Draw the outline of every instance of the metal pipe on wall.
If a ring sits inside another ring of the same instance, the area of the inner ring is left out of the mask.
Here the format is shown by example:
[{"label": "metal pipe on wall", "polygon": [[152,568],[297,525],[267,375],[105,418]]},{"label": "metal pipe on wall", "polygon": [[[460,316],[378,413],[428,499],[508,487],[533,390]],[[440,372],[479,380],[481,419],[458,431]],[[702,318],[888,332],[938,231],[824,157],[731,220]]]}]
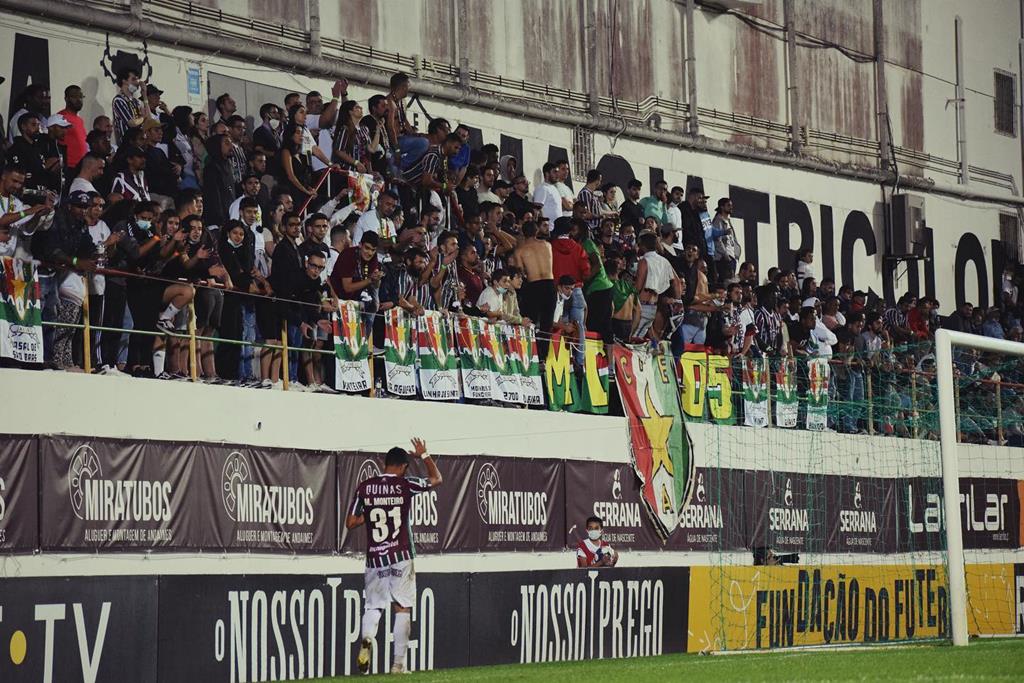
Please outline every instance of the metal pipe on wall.
[{"label": "metal pipe on wall", "polygon": [[589,102],[589,111],[592,116],[600,116],[600,100],[598,71],[597,67],[598,59],[597,32],[597,13],[596,0],[580,0],[581,19],[584,27],[584,73]]},{"label": "metal pipe on wall", "polygon": [[[62,22],[78,28],[108,31],[169,45],[176,45],[207,54],[215,47],[219,55],[278,67],[312,76],[335,78],[346,77],[353,83],[387,88],[390,74],[386,71],[327,57],[307,57],[299,62],[295,50],[269,45],[264,41],[252,41],[213,34],[194,26],[186,28],[150,20],[138,21],[129,15],[98,11],[61,0],[0,0],[0,7],[31,16]],[[598,132],[716,155],[721,158],[734,158],[872,183],[893,183],[894,175],[872,168],[846,166],[806,157],[799,157],[703,137],[623,123],[621,119],[592,115],[486,95],[475,89],[424,81],[416,82],[416,91],[425,97],[432,97],[449,103],[559,124],[583,127]],[[899,182],[903,187],[970,200],[998,203],[1009,206],[1024,206],[1024,197],[1002,195],[939,183],[931,179],[912,176],[901,176]],[[693,101],[692,105],[695,116],[697,103]]]},{"label": "metal pipe on wall", "polygon": [[879,151],[880,168],[887,171],[890,166],[890,144],[888,118],[888,98],[885,68],[885,44],[884,21],[882,0],[873,0],[872,14],[873,19],[874,65],[875,88],[876,122],[876,129]]},{"label": "metal pipe on wall", "polygon": [[963,52],[963,20],[958,14],[955,18],[955,66],[956,76],[955,95],[957,118],[957,139],[960,167],[960,183],[966,186],[969,182],[969,170],[965,113],[965,98]]},{"label": "metal pipe on wall", "polygon": [[685,18],[685,50],[688,116],[688,131],[690,135],[695,136],[699,134],[699,127],[696,70],[695,39],[695,21],[694,8],[696,0],[684,0]]},{"label": "metal pipe on wall", "polygon": [[322,50],[319,0],[308,0],[308,15],[309,31],[310,35],[309,40],[310,54],[314,57],[322,57]]},{"label": "metal pipe on wall", "polygon": [[790,124],[790,151],[794,154],[800,154],[802,150],[801,129],[801,111],[800,90],[795,83],[796,77],[796,32],[794,22],[795,14],[792,0],[784,0],[783,6],[787,67],[787,90],[789,106]]}]

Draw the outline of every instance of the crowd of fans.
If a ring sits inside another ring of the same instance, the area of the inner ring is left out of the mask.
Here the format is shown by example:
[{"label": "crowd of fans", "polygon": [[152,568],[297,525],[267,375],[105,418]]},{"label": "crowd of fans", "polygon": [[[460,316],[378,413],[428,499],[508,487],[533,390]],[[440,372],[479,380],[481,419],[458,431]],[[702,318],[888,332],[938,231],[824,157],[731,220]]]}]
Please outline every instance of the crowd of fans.
[{"label": "crowd of fans", "polygon": [[[380,347],[383,311],[398,306],[413,314],[432,309],[536,326],[541,360],[555,331],[574,340],[574,366],[583,365],[583,336],[594,333],[606,342],[655,343],[669,339],[675,355],[696,347],[734,358],[799,356],[833,358],[832,396],[838,407],[831,426],[846,433],[874,429],[862,407],[868,374],[874,396],[892,399],[876,427],[885,434],[911,430],[921,397],[911,409],[904,369],[927,370],[933,333],[938,326],[1020,341],[1023,317],[1012,269],[1005,273],[999,304],[984,311],[965,303],[943,319],[936,299],[905,295],[894,305],[817,275],[811,250],[761,275],[743,256],[731,219],[732,201],[719,197],[712,210],[701,187],[672,187],[658,180],[646,195],[639,179],[621,189],[590,169],[579,192],[573,191],[568,160],[546,162],[536,188],[513,156],[500,156],[495,144],[470,149],[468,128],[437,117],[420,133],[406,112],[411,79],[394,74],[389,90],[362,103],[348,99],[345,80],[334,82],[327,100],[317,91],[261,105],[256,129],[250,131],[231,94],[218,95],[214,114],[166,104],[157,85],[142,82],[136,69],[121,70],[109,115],[82,121],[83,91],[77,84],[64,88],[64,108],[52,115],[49,88],[33,83],[20,95],[0,150],[0,253],[38,261],[45,321],[69,324],[80,322],[86,302],[91,324],[151,333],[128,335],[112,329],[97,335],[91,363],[104,373],[180,379],[188,375],[187,345],[180,339],[193,303],[198,335],[226,341],[201,341],[196,370],[205,381],[280,387],[282,329],[291,348],[313,350],[331,346],[330,317],[341,299],[359,301]],[[290,353],[290,377],[311,389],[329,391],[334,368],[329,355]],[[84,366],[73,327],[46,326],[46,363],[65,370]],[[347,177],[337,171],[372,174],[384,189],[363,212]],[[958,358],[961,371],[986,379],[986,357],[966,353]],[[1020,412],[1020,398],[1009,389],[1006,409]],[[1020,381],[1012,368],[1000,374],[1004,382]]]}]

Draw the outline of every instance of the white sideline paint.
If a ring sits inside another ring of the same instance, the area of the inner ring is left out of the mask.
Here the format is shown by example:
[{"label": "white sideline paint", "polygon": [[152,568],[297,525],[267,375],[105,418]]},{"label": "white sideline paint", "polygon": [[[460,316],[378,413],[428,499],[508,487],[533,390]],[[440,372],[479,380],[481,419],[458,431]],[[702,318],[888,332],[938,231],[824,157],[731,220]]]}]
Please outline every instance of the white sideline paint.
[{"label": "white sideline paint", "polygon": [[[628,438],[625,418],[491,407],[262,390],[121,377],[0,369],[0,383],[7,396],[23,398],[8,401],[0,413],[0,434],[64,434],[154,440],[199,441],[297,449],[383,452],[395,445],[405,445],[413,435],[425,438],[433,452],[440,455],[494,455],[628,463]],[[942,476],[937,442],[920,440],[810,432],[800,430],[760,429],[687,423],[698,466],[854,476]],[[1017,448],[959,444],[960,475],[1024,479],[1024,459]]]}]

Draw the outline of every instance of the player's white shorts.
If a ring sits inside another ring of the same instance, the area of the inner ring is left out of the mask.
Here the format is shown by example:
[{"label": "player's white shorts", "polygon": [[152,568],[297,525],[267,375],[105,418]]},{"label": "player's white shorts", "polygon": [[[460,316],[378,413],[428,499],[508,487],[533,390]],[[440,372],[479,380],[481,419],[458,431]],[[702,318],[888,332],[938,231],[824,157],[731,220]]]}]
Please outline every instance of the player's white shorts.
[{"label": "player's white shorts", "polygon": [[392,602],[404,607],[412,607],[415,603],[417,593],[415,572],[412,560],[406,560],[381,568],[366,568],[365,573],[364,596],[364,609],[376,609],[385,610]]}]

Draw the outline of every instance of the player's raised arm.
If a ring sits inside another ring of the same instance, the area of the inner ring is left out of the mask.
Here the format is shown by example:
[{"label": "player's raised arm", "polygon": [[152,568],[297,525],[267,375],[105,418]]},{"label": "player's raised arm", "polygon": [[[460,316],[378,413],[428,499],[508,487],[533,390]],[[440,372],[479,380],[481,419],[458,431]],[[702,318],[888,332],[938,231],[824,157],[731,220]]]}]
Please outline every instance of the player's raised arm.
[{"label": "player's raised arm", "polygon": [[442,483],[443,479],[441,474],[432,456],[428,453],[425,441],[415,436],[411,441],[414,454],[422,460],[427,470],[427,479],[432,487],[437,487]]},{"label": "player's raised arm", "polygon": [[363,506],[360,494],[360,490],[357,489],[351,506],[345,519],[346,528],[350,530],[359,526],[363,525],[365,520],[363,512]]}]

